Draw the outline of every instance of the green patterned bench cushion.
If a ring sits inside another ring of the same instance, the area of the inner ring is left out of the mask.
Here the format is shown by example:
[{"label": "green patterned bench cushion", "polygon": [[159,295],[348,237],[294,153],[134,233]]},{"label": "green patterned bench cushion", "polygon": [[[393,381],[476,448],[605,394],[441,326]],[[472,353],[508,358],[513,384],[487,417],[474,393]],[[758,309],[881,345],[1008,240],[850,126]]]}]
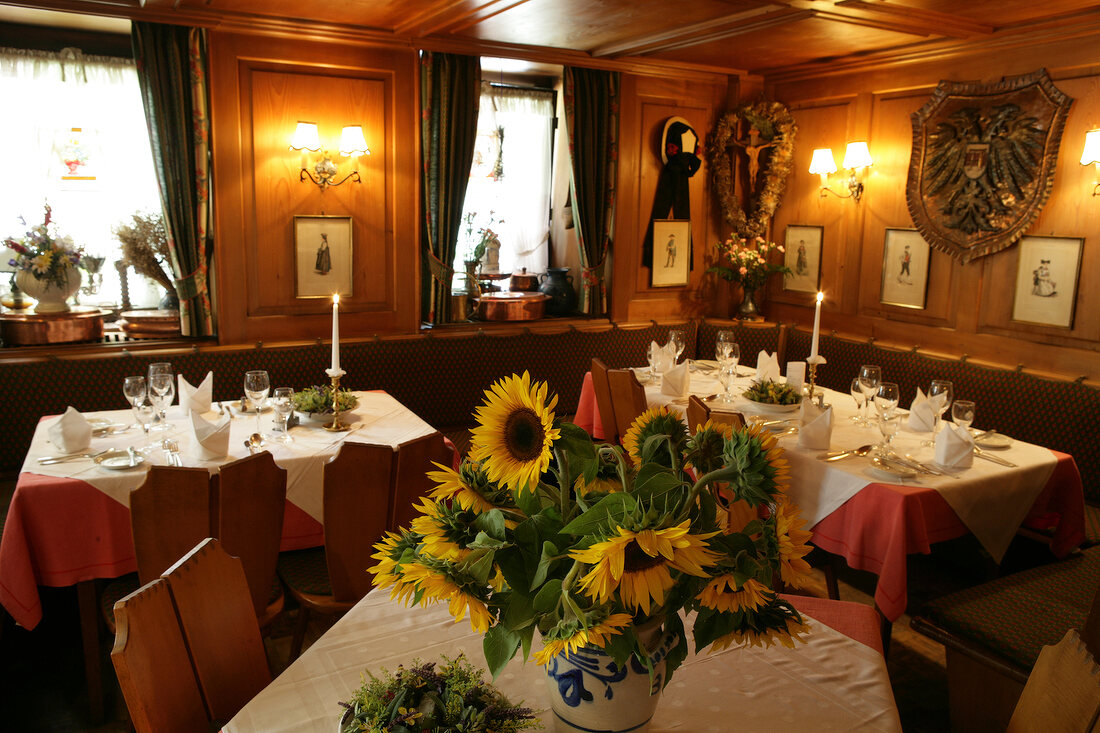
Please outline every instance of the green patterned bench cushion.
[{"label": "green patterned bench cushion", "polygon": [[[1042,646],[1056,644],[1070,628],[1081,629],[1100,581],[1100,547],[1093,547],[1069,558],[996,579],[990,582],[945,596],[926,605],[918,615],[923,620],[953,636],[975,643],[1024,670],[1031,670]],[[919,628],[922,622],[914,620],[914,627]]]}]

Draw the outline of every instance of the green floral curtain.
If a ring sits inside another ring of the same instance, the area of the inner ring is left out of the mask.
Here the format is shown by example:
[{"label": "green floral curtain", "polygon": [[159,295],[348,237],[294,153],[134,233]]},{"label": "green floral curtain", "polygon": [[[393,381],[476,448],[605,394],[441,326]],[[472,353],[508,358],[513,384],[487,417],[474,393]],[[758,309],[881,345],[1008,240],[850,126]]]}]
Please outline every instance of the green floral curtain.
[{"label": "green floral curtain", "polygon": [[185,336],[214,336],[215,330],[210,283],[213,247],[209,108],[206,33],[204,29],[134,21],[132,25],[132,43],[151,142],[171,256],[170,265],[180,305],[181,329]]},{"label": "green floral curtain", "polygon": [[605,269],[614,234],[615,188],[617,177],[620,74],[616,72],[566,67],[564,75],[564,101],[573,173],[571,183],[572,209],[579,244],[583,283],[580,309],[590,315],[601,315],[607,313],[607,288],[610,273]]},{"label": "green floral curtain", "polygon": [[480,61],[478,57],[423,51],[421,58],[421,124],[423,241],[422,294],[422,315],[427,322],[438,324],[452,321],[451,302],[452,267],[461,225],[462,209],[474,153],[480,97]]}]

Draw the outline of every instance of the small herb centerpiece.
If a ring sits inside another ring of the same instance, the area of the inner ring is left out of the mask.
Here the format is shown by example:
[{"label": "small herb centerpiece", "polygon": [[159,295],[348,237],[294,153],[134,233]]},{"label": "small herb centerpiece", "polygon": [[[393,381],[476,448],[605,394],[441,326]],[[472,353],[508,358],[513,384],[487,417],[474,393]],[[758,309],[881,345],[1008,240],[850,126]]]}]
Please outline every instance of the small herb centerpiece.
[{"label": "small herb centerpiece", "polygon": [[[569,705],[613,698],[611,687],[593,694],[586,686],[614,682],[609,674],[590,681],[581,669],[561,670],[570,657],[594,649],[611,657],[620,680],[627,667],[652,675],[658,692],[688,654],[683,612],[690,612],[695,649],[779,643],[790,647],[806,627],[797,611],[777,595],[775,579],[797,588],[809,571],[807,538],[796,508],[787,499],[788,464],[773,435],[754,426],[739,432],[708,422],[690,436],[681,420],[664,409],[650,409],[635,421],[620,446],[598,445],[579,427],[556,419],[546,383],[533,383],[526,373],[496,382],[477,411],[469,455],[457,471],[443,466],[428,475],[439,483],[409,527],[388,535],[376,546],[375,585],[392,588],[392,596],[417,605],[446,602],[456,621],[468,615],[473,628],[484,634],[484,655],[494,678],[520,649],[527,659],[538,634],[542,646],[534,654],[562,694],[551,698],[560,716],[559,696]],[[675,643],[659,661],[643,640],[648,629],[662,626]],[[731,520],[745,513],[730,510],[740,500],[755,508],[751,522]]]},{"label": "small herb centerpiece", "polygon": [[743,397],[751,401],[767,404],[782,405],[798,405],[802,399],[801,391],[785,383],[781,383],[768,379],[754,381],[743,393]]},{"label": "small herb centerpiece", "polygon": [[82,248],[76,247],[70,237],[59,235],[53,222],[51,206],[46,205],[43,222],[29,229],[21,238],[7,237],[3,243],[17,254],[8,264],[16,268],[16,282],[19,288],[38,301],[37,312],[63,312],[69,310],[66,300],[80,288],[81,277],[76,267],[80,262],[83,252]]},{"label": "small herb centerpiece", "polygon": [[[331,414],[333,410],[333,389],[331,385],[316,385],[294,392],[293,399],[294,408],[298,413],[315,414]],[[358,398],[353,392],[347,389],[340,389],[337,398],[340,411],[344,412],[354,409],[358,403]]]},{"label": "small herb centerpiece", "polygon": [[784,247],[757,236],[750,241],[733,233],[725,240],[715,244],[720,260],[729,263],[709,267],[707,271],[718,275],[727,281],[740,283],[743,289],[744,297],[738,314],[744,318],[752,318],[757,316],[759,311],[755,301],[755,293],[767,283],[768,278],[777,274],[790,274],[790,269],[784,265],[771,262],[772,253],[784,253]]},{"label": "small herb centerpiece", "polygon": [[480,672],[461,656],[454,659],[443,657],[445,663],[439,668],[434,662],[423,663],[414,659],[409,668],[399,666],[395,674],[384,669],[380,677],[370,675],[348,703],[340,703],[346,710],[341,722],[340,733],[354,733],[360,731],[399,733],[512,733],[536,726],[533,712],[528,708],[514,706],[494,687],[482,681]]}]

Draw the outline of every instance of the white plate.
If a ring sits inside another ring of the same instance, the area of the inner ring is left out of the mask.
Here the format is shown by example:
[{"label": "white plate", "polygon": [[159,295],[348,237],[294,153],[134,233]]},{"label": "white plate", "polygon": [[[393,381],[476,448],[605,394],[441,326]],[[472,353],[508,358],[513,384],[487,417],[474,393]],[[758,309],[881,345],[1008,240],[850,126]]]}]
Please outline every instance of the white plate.
[{"label": "white plate", "polygon": [[87,419],[88,424],[94,429],[108,427],[112,425],[112,421],[109,419],[101,417],[93,417]]},{"label": "white plate", "polygon": [[[299,424],[306,426],[321,426],[330,423],[332,419],[332,413],[304,413],[296,410],[295,412],[299,419]],[[341,424],[350,424],[356,421],[358,418],[354,411],[343,411],[340,415]]]},{"label": "white plate", "polygon": [[999,433],[994,433],[987,436],[983,435],[975,438],[975,444],[982,449],[999,450],[1004,450],[1010,448],[1013,442],[1010,438]]},{"label": "white plate", "polygon": [[884,462],[878,458],[872,458],[872,465],[867,469],[871,474],[886,480],[913,479],[918,475],[916,471],[904,466],[890,462]]},{"label": "white plate", "polygon": [[98,456],[94,460],[100,467],[111,470],[127,470],[141,466],[145,460],[144,456],[136,452],[132,464],[130,454],[125,451],[109,451]]}]

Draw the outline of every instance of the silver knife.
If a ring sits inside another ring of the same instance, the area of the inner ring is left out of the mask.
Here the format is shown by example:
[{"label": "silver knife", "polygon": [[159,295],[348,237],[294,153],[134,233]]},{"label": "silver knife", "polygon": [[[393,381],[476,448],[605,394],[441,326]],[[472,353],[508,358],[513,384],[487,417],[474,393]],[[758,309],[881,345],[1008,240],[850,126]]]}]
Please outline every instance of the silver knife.
[{"label": "silver knife", "polygon": [[996,456],[991,455],[974,445],[974,454],[978,457],[997,464],[1007,467],[1018,467],[1016,464]]}]

